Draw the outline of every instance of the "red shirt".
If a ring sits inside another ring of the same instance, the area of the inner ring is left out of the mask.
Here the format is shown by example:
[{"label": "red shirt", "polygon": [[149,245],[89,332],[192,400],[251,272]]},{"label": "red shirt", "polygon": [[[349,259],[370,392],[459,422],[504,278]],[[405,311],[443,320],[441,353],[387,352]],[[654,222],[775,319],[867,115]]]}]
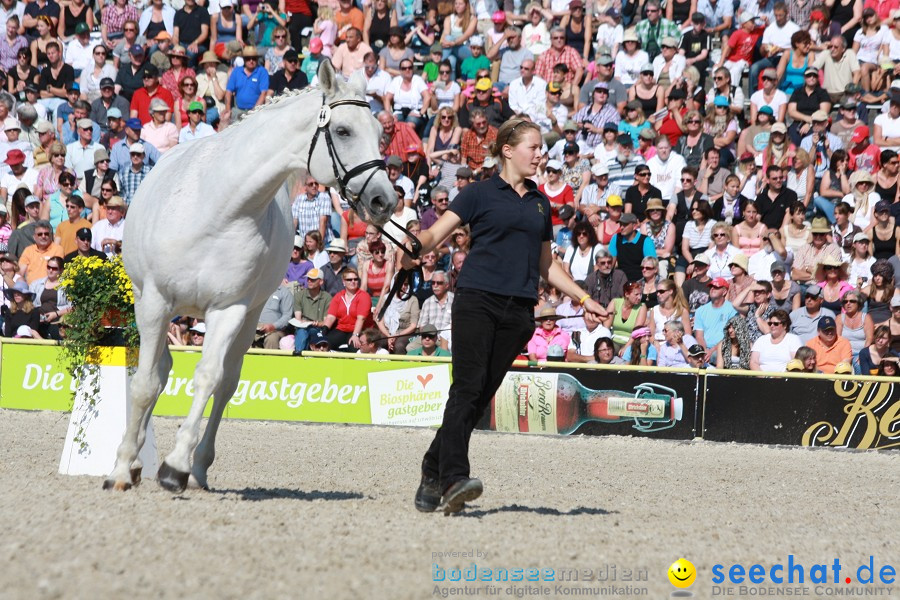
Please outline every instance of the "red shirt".
[{"label": "red shirt", "polygon": [[567,184],[564,185],[562,190],[555,196],[551,196],[547,190],[545,184],[541,184],[538,189],[546,195],[550,202],[551,208],[551,225],[564,225],[563,221],[559,218],[558,214],[559,208],[566,204],[571,205],[574,209],[574,196],[573,189]]},{"label": "red shirt", "polygon": [[174,99],[171,93],[159,84],[155,93],[152,95],[147,92],[146,88],[142,87],[135,91],[132,98],[130,108],[133,111],[137,111],[137,116],[142,124],[147,124],[152,120],[150,114],[150,104],[153,99],[159,98],[165,101],[168,106],[170,111],[174,111]]},{"label": "red shirt", "polygon": [[850,170],[866,170],[873,174],[877,173],[880,169],[880,158],[881,150],[875,144],[870,144],[860,152],[856,150],[856,145],[851,146],[848,151],[850,166]]},{"label": "red shirt", "polygon": [[[663,119],[657,128],[658,133],[662,135],[666,135],[669,139],[671,145],[674,147],[684,132],[678,125],[670,112]],[[687,109],[685,106],[681,111],[682,118],[687,113]]]},{"label": "red shirt", "polygon": [[742,29],[739,29],[730,35],[728,41],[728,45],[731,50],[730,54],[725,59],[732,62],[737,62],[742,60],[752,63],[752,54],[756,41],[760,34],[755,31],[753,33],[749,33]]},{"label": "red shirt", "polygon": [[421,140],[417,135],[410,124],[403,122],[396,122],[393,136],[386,152],[386,156],[396,155],[400,157],[403,162],[407,162],[409,154],[413,154],[417,153],[424,157],[424,148]]},{"label": "red shirt", "polygon": [[348,302],[346,300],[346,289],[336,295],[332,300],[327,314],[335,316],[337,320],[335,324],[335,328],[343,332],[354,332],[356,325],[357,316],[364,316],[365,320],[363,324],[363,329],[374,326],[374,322],[372,318],[372,300],[370,295],[364,291],[358,291],[354,297]]}]

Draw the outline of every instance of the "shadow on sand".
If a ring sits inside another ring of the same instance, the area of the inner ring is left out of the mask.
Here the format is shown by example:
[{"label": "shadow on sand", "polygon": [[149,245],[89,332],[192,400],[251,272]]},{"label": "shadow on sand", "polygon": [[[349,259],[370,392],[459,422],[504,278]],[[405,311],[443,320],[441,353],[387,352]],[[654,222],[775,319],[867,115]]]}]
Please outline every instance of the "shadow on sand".
[{"label": "shadow on sand", "polygon": [[328,491],[321,491],[317,490],[309,491],[281,488],[244,488],[242,489],[212,489],[210,493],[225,496],[230,496],[234,495],[245,501],[284,500],[312,501],[316,500],[337,501],[366,499],[363,494],[352,492]]},{"label": "shadow on sand", "polygon": [[484,510],[471,510],[467,509],[453,516],[460,517],[468,517],[481,518],[485,516],[501,513],[533,513],[539,515],[553,516],[606,515],[613,514],[618,511],[609,511],[599,508],[581,507],[577,507],[567,511],[561,511],[557,509],[544,507],[532,507],[513,504],[512,505]]}]

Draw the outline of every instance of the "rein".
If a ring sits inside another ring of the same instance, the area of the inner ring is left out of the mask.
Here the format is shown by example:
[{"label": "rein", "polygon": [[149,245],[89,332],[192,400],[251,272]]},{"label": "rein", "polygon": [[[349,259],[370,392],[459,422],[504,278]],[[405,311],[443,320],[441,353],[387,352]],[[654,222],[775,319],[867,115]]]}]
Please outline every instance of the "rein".
[{"label": "rein", "polygon": [[[331,160],[333,172],[338,185],[340,195],[347,200],[351,208],[358,214],[363,214],[358,209],[361,196],[376,173],[386,169],[385,160],[375,159],[364,162],[350,169],[345,166],[336,152],[330,130],[331,112],[334,108],[341,106],[357,106],[371,109],[367,101],[355,99],[343,99],[328,104],[323,93],[321,107],[317,120],[317,127],[310,144],[307,165],[308,171],[320,133],[324,133],[327,151]],[[416,272],[421,273],[421,266],[413,269],[400,269],[377,317],[382,320],[387,308],[395,296],[406,302],[412,295]],[[421,250],[421,242],[404,227],[391,219],[390,222],[404,232],[411,241],[410,249],[378,225],[374,225],[381,233],[414,260],[418,260]],[[370,170],[372,170],[357,193],[353,193],[348,186],[350,180]],[[401,290],[405,283],[410,284],[406,295]],[[338,167],[345,173],[342,177]]]}]

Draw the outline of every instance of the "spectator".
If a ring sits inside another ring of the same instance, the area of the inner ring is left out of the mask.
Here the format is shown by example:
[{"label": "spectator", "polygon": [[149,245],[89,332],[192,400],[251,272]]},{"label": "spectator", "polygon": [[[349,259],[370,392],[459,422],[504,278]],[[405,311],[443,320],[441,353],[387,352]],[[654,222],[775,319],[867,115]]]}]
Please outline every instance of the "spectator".
[{"label": "spectator", "polygon": [[720,277],[711,280],[708,284],[709,292],[709,302],[701,306],[696,310],[694,320],[694,334],[700,344],[707,348],[707,361],[717,353],[717,345],[723,340],[725,323],[738,314],[732,304],[727,301],[726,297],[730,283],[725,279]]},{"label": "spectator", "polygon": [[[41,201],[37,196],[29,195],[24,198],[23,204],[26,216],[26,220],[20,224],[10,235],[8,243],[8,250],[7,255],[13,257],[17,260],[20,258],[26,248],[34,244],[34,229],[40,217]],[[22,191],[27,194],[27,189]]]},{"label": "spectator", "polygon": [[661,136],[656,139],[656,155],[646,162],[651,172],[650,184],[660,190],[662,200],[673,208],[669,209],[670,217],[675,215],[676,193],[681,187],[679,179],[686,164],[684,159],[681,155],[672,152],[672,145],[667,137]]},{"label": "spectator", "polygon": [[658,344],[656,365],[661,367],[692,368],[689,362],[690,352],[689,348],[696,344],[695,338],[689,334],[685,333],[685,329],[683,323],[679,321],[670,321],[665,324],[663,333],[664,341]]},{"label": "spectator", "polygon": [[791,141],[795,144],[799,143],[802,137],[808,134],[812,127],[812,115],[818,111],[829,114],[832,103],[828,94],[819,84],[819,70],[813,66],[808,66],[804,73],[804,86],[799,86],[794,90],[789,98],[787,116],[793,120],[789,132]]},{"label": "spectator", "polygon": [[126,121],[124,129],[124,137],[110,148],[110,168],[122,177],[125,171],[131,167],[130,148],[134,143],[141,143],[144,148],[144,166],[152,167],[159,159],[160,153],[151,143],[141,138],[142,125],[139,119],[133,118]]},{"label": "spectator", "polygon": [[52,111],[65,102],[67,91],[75,82],[75,74],[72,66],[63,62],[59,42],[52,41],[47,44],[46,48],[48,64],[41,72],[38,84],[38,88],[40,92],[40,102],[47,110]]},{"label": "spectator", "polygon": [[710,277],[715,278],[723,278],[730,282],[733,277],[730,266],[734,257],[739,254],[739,250],[731,244],[732,231],[729,225],[722,222],[716,222],[711,229],[711,244],[706,253],[710,260]]},{"label": "spectator", "polygon": [[700,165],[698,177],[698,190],[707,196],[710,202],[714,202],[720,198],[724,193],[725,181],[729,174],[728,169],[721,165],[721,158],[720,150],[713,145],[706,150],[704,154],[704,158]]},{"label": "spectator", "polygon": [[[35,308],[33,303],[35,294],[29,288],[28,284],[23,280],[19,280],[12,287],[5,290],[4,294],[9,302],[9,316],[3,321],[3,337],[33,337],[41,340],[38,330],[40,326],[39,311]],[[24,328],[29,330],[27,334],[19,334]]]},{"label": "spectator", "polygon": [[542,13],[541,4],[536,2],[530,2],[524,11],[525,19],[529,22],[522,28],[522,35],[524,46],[535,56],[539,56],[545,52],[550,46],[550,35]]},{"label": "spectator", "polygon": [[405,58],[399,62],[400,75],[394,77],[385,92],[384,100],[385,110],[393,112],[397,122],[407,122],[420,132],[424,129],[425,121],[424,110],[430,103],[430,93],[424,80],[418,75],[413,75],[413,63],[411,59]]},{"label": "spectator", "polygon": [[442,30],[443,34],[440,41],[443,47],[442,59],[450,61],[453,70],[457,72],[459,64],[471,55],[466,42],[474,35],[476,30],[477,20],[471,12],[470,4],[464,0],[454,0],[452,13],[445,18]]},{"label": "spectator", "polygon": [[767,184],[756,198],[756,204],[761,216],[762,223],[771,230],[777,230],[781,228],[785,220],[785,216],[790,206],[797,201],[797,194],[785,185],[785,176],[782,168],[776,165],[770,165],[766,171]]},{"label": "spectator", "polygon": [[853,172],[849,179],[852,192],[841,200],[848,204],[853,210],[853,224],[864,230],[871,229],[874,213],[874,208],[881,199],[878,193],[874,191],[875,178],[869,172],[860,170]]},{"label": "spectator", "polygon": [[872,336],[872,342],[860,351],[858,357],[859,369],[859,373],[863,375],[878,375],[881,362],[888,358],[895,358],[899,356],[890,348],[891,336],[890,325],[882,324],[874,328]]},{"label": "spectator", "polygon": [[38,178],[38,171],[25,166],[26,156],[20,149],[12,149],[7,152],[5,163],[11,170],[0,178],[0,197],[4,204],[8,204],[8,200],[11,195],[19,185],[23,184],[27,186],[29,190],[36,189]]},{"label": "spectator", "polygon": [[203,121],[206,111],[200,101],[193,101],[187,107],[188,121],[179,132],[178,143],[185,143],[194,140],[215,135],[216,132],[213,127]]},{"label": "spectator", "polygon": [[733,369],[750,370],[752,363],[752,350],[754,343],[745,321],[741,316],[737,315],[728,320],[725,326],[721,350],[716,357],[716,367],[722,369]]},{"label": "spectator", "polygon": [[[546,81],[534,75],[535,65],[534,60],[524,60],[520,67],[520,77],[510,82],[508,95],[510,108],[517,114],[522,113],[527,114],[533,122],[544,118],[546,107]],[[577,121],[577,114],[575,120]]]},{"label": "spectator", "polygon": [[878,260],[871,266],[872,278],[871,283],[862,290],[867,299],[866,306],[867,315],[870,315],[876,325],[888,321],[892,312],[892,301],[896,293],[894,277],[894,270],[890,262],[883,260]]},{"label": "spectator", "polygon": [[775,73],[775,67],[779,66],[785,56],[791,57],[792,41],[792,36],[800,30],[797,24],[789,19],[787,6],[785,2],[777,2],[773,9],[774,22],[768,24],[762,36],[760,51],[761,59],[753,63],[749,75],[749,88],[752,93],[756,88],[760,72],[765,76],[765,70],[772,69],[772,73],[776,83],[779,78]]},{"label": "spectator", "polygon": [[634,185],[636,169],[645,163],[644,158],[633,152],[633,142],[631,136],[626,134],[620,134],[617,139],[618,149],[617,155],[609,159],[607,166],[611,189],[619,195],[623,195],[627,189]]},{"label": "spectator", "polygon": [[476,108],[471,112],[471,128],[464,131],[460,141],[460,148],[463,161],[474,171],[480,170],[489,149],[496,139],[497,129],[488,123],[487,117],[484,111]]},{"label": "spectator", "polygon": [[548,359],[548,353],[556,356],[560,352],[550,352],[555,345],[564,352],[568,349],[571,341],[570,334],[558,326],[557,321],[561,318],[552,306],[544,306],[536,319],[539,324],[527,346],[529,361],[542,361]]},{"label": "spectator", "polygon": [[[592,363],[595,359],[595,349],[600,341],[605,339],[608,340],[611,335],[610,330],[593,319],[583,319],[581,324],[571,334],[571,341],[566,352],[566,361],[578,363]],[[610,339],[609,350],[614,355],[613,345]]]},{"label": "spectator", "polygon": [[325,325],[328,330],[327,335],[330,347],[340,349],[345,347],[347,352],[359,348],[359,336],[363,329],[372,326],[372,301],[368,293],[360,290],[360,278],[357,271],[350,266],[341,271],[344,289],[335,295],[329,307],[325,321]]},{"label": "spectator", "polygon": [[585,280],[590,273],[602,247],[598,242],[593,228],[584,220],[576,223],[572,233],[572,237],[575,243],[566,250],[563,259],[563,267],[575,281]]},{"label": "spectator", "polygon": [[389,140],[387,146],[385,154],[389,156],[397,156],[401,159],[402,163],[413,162],[415,154],[425,157],[423,144],[410,123],[398,122],[391,112],[383,111],[377,114],[377,118],[382,126],[384,136]]},{"label": "spectator", "polygon": [[889,107],[887,112],[878,115],[874,121],[874,143],[884,150],[889,149],[900,153],[900,95],[892,90],[889,101]]},{"label": "spectator", "polygon": [[739,82],[735,84],[728,69],[721,67],[715,70],[713,79],[714,83],[713,89],[708,93],[707,98],[712,101],[718,96],[723,96],[728,99],[731,107],[731,112],[736,115],[742,115],[744,108],[744,104],[745,98]]},{"label": "spectator", "polygon": [[722,50],[721,57],[715,68],[725,67],[731,75],[731,79],[736,85],[740,85],[744,69],[748,67],[752,60],[753,50],[761,34],[756,27],[755,18],[746,11],[739,18],[740,27],[730,35]]},{"label": "spectator", "polygon": [[183,7],[175,13],[173,24],[173,45],[180,45],[185,47],[188,58],[193,62],[197,56],[209,49],[209,32],[211,20],[209,13],[205,7],[197,4],[195,0],[185,0]]},{"label": "spectator", "polygon": [[411,339],[411,335],[416,332],[419,315],[419,303],[417,298],[409,294],[408,282],[404,284],[399,293],[393,298],[385,311],[383,318],[377,320],[376,324],[380,331],[387,339],[389,349],[396,354],[406,354],[406,348]]},{"label": "spectator", "polygon": [[836,319],[838,336],[845,338],[850,342],[852,353],[852,363],[856,372],[859,373],[859,355],[861,351],[872,343],[874,332],[874,324],[870,316],[863,312],[863,296],[856,290],[851,290],[844,295],[841,303],[844,311],[838,314]]},{"label": "spectator", "polygon": [[108,256],[115,254],[120,250],[123,237],[125,221],[124,217],[126,204],[121,196],[112,196],[106,203],[106,217],[94,223],[91,229],[92,233],[92,248],[103,252]]},{"label": "spectator", "polygon": [[172,109],[167,105],[165,101],[159,98],[154,98],[151,102],[150,107],[151,121],[144,126],[143,131],[143,136],[161,152],[162,154],[177,145],[179,137],[179,131],[173,123],[168,119]]},{"label": "spectator", "polygon": [[[581,126],[581,130],[576,139],[584,142],[592,149],[602,143],[602,139],[604,127],[607,123],[619,123],[620,115],[615,105],[609,102],[609,86],[605,81],[595,84],[591,99],[591,103],[586,105],[576,112],[572,119],[576,124]],[[634,137],[629,135],[631,147],[634,143]],[[619,139],[623,139],[620,134]]]},{"label": "spectator", "polygon": [[502,49],[502,44],[495,44],[488,50],[486,55],[490,60],[495,61],[497,56],[501,55],[497,87],[502,90],[506,88],[513,80],[521,76],[520,68],[524,61],[534,61],[534,54],[527,48],[522,46],[522,30],[515,26],[507,26],[504,33],[506,48]]},{"label": "spectator", "polygon": [[447,349],[443,348],[437,344],[438,332],[434,325],[429,324],[422,327],[419,331],[419,337],[421,341],[421,345],[417,348],[411,350],[406,354],[416,356],[439,356],[448,357],[452,355]]},{"label": "spectator", "polygon": [[[90,119],[99,124],[103,133],[108,133],[110,129],[110,120],[115,119],[120,125],[124,115],[130,113],[130,104],[126,99],[116,93],[114,79],[104,76],[99,83],[99,96],[91,102]],[[85,79],[84,72],[81,80]]]},{"label": "spectator", "polygon": [[791,332],[797,335],[805,344],[816,335],[816,329],[820,320],[824,317],[829,317],[833,320],[835,316],[834,312],[822,306],[824,300],[822,290],[819,286],[811,285],[806,290],[804,294],[804,305],[790,313]]},{"label": "spectator", "polygon": [[714,139],[702,130],[702,121],[699,112],[689,111],[684,115],[683,120],[685,134],[681,136],[675,146],[676,153],[682,156],[688,166],[699,169],[703,164],[708,151],[714,147]]},{"label": "spectator", "polygon": [[313,268],[306,273],[306,286],[294,288],[293,309],[293,318],[291,324],[295,324],[294,343],[294,353],[296,354],[308,348],[309,340],[323,331],[325,318],[332,299],[330,294],[322,289],[323,278],[320,269]]},{"label": "spectator", "polygon": [[[453,303],[454,293],[449,291],[449,277],[445,271],[435,270],[429,283],[433,293],[422,302],[418,322],[418,329],[430,324],[434,326],[438,332],[449,332],[452,326],[451,315],[451,308]],[[418,348],[422,342],[414,339],[408,346],[407,354],[411,350]],[[448,349],[448,339],[441,337],[440,344],[443,348]]]},{"label": "spectator", "polygon": [[126,101],[130,102],[135,92],[143,86],[143,77],[145,70],[152,65],[146,61],[145,48],[141,45],[136,43],[131,45],[127,55],[131,58],[128,62],[123,62],[119,68],[115,80],[115,90],[116,94],[120,94]]},{"label": "spectator", "polygon": [[768,325],[770,333],[762,336],[753,343],[750,364],[750,370],[769,372],[783,372],[795,355],[799,355],[799,350],[803,344],[802,340],[796,335],[788,331],[792,324],[792,320],[786,311],[780,309],[773,312],[768,319]]},{"label": "spectator", "polygon": [[819,334],[806,342],[808,347],[815,351],[818,369],[827,374],[834,373],[836,365],[843,362],[850,363],[852,356],[850,342],[837,334],[836,323],[834,317],[824,317],[819,320],[817,327]]},{"label": "spectator", "polygon": [[851,84],[859,84],[862,74],[856,54],[853,50],[847,48],[847,40],[841,35],[833,35],[827,47],[829,51],[819,53],[813,65],[817,69],[822,69],[824,76],[823,86],[830,96],[832,103],[837,103],[843,95],[847,86]]},{"label": "spectator", "polygon": [[622,297],[624,293],[624,287],[627,282],[627,276],[623,271],[614,267],[615,260],[606,249],[601,249],[596,252],[595,261],[597,268],[585,277],[585,289],[591,296],[595,300],[603,306],[609,305],[614,299]]},{"label": "spectator", "polygon": [[651,59],[647,52],[640,48],[641,42],[632,28],[623,35],[622,44],[625,52],[619,52],[615,58],[615,66],[614,71],[618,74],[618,78],[621,83],[626,86],[632,86],[640,80],[641,74],[645,66],[650,63]]},{"label": "spectator", "polygon": [[642,47],[647,53],[651,61],[661,53],[664,39],[671,37],[677,40],[680,36],[679,28],[674,22],[662,17],[662,12],[658,0],[648,0],[645,6],[646,18],[639,21],[635,28],[635,33]]},{"label": "spectator", "polygon": [[550,32],[550,47],[538,57],[535,69],[536,76],[546,81],[551,80],[553,68],[558,64],[565,64],[569,70],[566,81],[580,82],[583,71],[583,61],[580,51],[566,44],[566,30],[562,27],[554,27]]},{"label": "spectator", "polygon": [[64,253],[62,247],[53,241],[52,229],[48,221],[42,220],[36,222],[33,229],[34,243],[26,248],[19,259],[19,274],[30,284],[47,276],[47,261],[52,257],[61,257]]},{"label": "spectator", "polygon": [[239,121],[245,113],[260,105],[265,101],[269,87],[269,77],[264,67],[259,64],[259,54],[256,48],[252,46],[245,46],[241,55],[244,60],[244,65],[242,69],[235,68],[228,79],[225,102],[225,120]]},{"label": "spectator", "polygon": [[593,362],[596,364],[623,364],[626,362],[616,355],[615,350],[614,343],[610,337],[601,337],[595,341],[593,354],[594,358]]},{"label": "spectator", "polygon": [[619,356],[623,355],[624,348],[632,342],[632,333],[637,329],[645,329],[649,337],[649,330],[646,326],[647,318],[647,308],[640,302],[642,288],[642,284],[638,282],[630,282],[624,285],[622,297],[613,298],[607,308],[608,316],[604,324],[608,328],[613,332],[612,339],[619,350]]},{"label": "spectator", "polygon": [[770,302],[774,308],[784,310],[789,313],[794,310],[800,307],[802,295],[801,288],[797,283],[788,279],[786,275],[786,264],[780,260],[776,260],[772,264],[770,268],[772,290]]},{"label": "spectator", "polygon": [[144,163],[145,159],[145,149],[143,144],[139,142],[131,145],[129,148],[131,163],[129,168],[120,173],[122,188],[122,192],[126,205],[130,205],[140,184],[150,172],[150,168]]},{"label": "spectator", "polygon": [[253,346],[269,349],[279,349],[279,343],[287,334],[289,322],[293,317],[294,298],[290,286],[283,282],[268,298],[261,312],[256,330],[256,335]]},{"label": "spectator", "polygon": [[629,280],[634,281],[642,279],[641,266],[645,257],[656,257],[656,251],[652,240],[637,231],[638,219],[634,214],[624,213],[620,220],[621,230],[614,235],[609,244],[610,254],[617,259],[618,266],[624,271]]}]

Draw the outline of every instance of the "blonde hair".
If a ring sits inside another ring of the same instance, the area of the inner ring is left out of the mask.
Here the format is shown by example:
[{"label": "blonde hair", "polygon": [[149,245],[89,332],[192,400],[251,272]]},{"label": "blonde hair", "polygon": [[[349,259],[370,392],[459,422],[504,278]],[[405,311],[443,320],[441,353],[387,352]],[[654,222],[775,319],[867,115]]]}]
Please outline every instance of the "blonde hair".
[{"label": "blonde hair", "polygon": [[663,279],[657,286],[658,290],[669,290],[673,291],[673,304],[677,312],[682,314],[684,310],[688,309],[688,303],[680,286],[678,286],[672,279]]},{"label": "blonde hair", "polygon": [[[718,222],[711,228],[711,234],[714,234],[718,231],[724,231],[730,244],[732,229],[727,223],[723,222]],[[715,245],[714,241],[712,244]]]},{"label": "blonde hair", "polygon": [[334,10],[332,7],[320,5],[317,12],[317,16],[319,19],[330,20],[334,20]]},{"label": "blonde hair", "polygon": [[502,155],[502,147],[508,145],[513,147],[521,143],[527,131],[534,131],[541,135],[541,131],[539,126],[529,120],[521,118],[511,118],[502,124],[498,131],[496,139],[491,149],[491,155],[495,157],[499,162],[503,163],[506,161]]},{"label": "blonde hair", "polygon": [[440,117],[448,113],[452,118],[451,130],[459,125],[458,116],[455,110],[450,107],[446,106],[438,109],[438,129],[440,129]]}]

